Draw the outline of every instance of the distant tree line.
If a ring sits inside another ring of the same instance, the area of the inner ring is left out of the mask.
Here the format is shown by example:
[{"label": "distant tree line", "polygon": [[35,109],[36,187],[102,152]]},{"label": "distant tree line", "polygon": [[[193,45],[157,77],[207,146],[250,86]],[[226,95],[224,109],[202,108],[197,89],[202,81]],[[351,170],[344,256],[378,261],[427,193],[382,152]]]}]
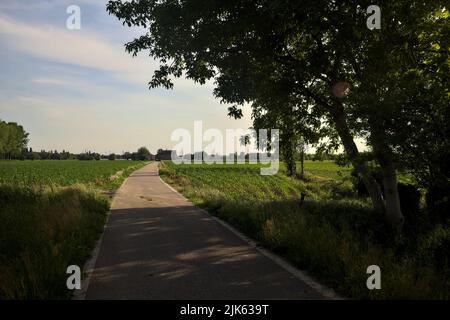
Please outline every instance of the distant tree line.
[{"label": "distant tree line", "polygon": [[149,150],[145,147],[141,147],[135,152],[129,153],[131,152],[126,152],[123,154],[118,157],[125,160],[151,160],[151,155],[152,155]]},{"label": "distant tree line", "polygon": [[64,150],[60,152],[56,150],[45,150],[35,151],[27,146],[29,141],[29,133],[26,132],[22,126],[14,122],[5,122],[0,119],[0,159],[13,160],[103,160],[151,160],[151,154],[147,148],[143,147],[139,148],[136,152],[125,152],[122,154],[114,154],[104,155],[95,152],[87,151],[77,154]]},{"label": "distant tree line", "polygon": [[125,152],[122,154],[117,154],[113,153],[106,155],[101,154],[95,152],[87,151],[77,154],[71,153],[65,150],[58,152],[57,150],[45,151],[47,150],[42,150],[38,152],[26,147],[22,148],[21,152],[11,157],[5,159],[28,160],[98,160],[150,160],[150,153],[147,148],[143,147],[139,148],[137,152]]}]

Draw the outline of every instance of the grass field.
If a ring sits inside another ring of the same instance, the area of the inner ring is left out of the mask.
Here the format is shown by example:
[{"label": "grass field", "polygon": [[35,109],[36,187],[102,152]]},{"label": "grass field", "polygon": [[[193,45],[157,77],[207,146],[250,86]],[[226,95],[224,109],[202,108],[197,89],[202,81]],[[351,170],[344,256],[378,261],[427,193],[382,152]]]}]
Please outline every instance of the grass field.
[{"label": "grass field", "polygon": [[77,265],[82,268],[103,228],[109,207],[109,199],[99,191],[118,188],[126,177],[133,171],[146,164],[146,162],[120,161],[0,161],[0,299],[63,299],[71,297],[66,287],[66,270],[69,265]]},{"label": "grass field", "polygon": [[[373,212],[368,199],[358,197],[353,186],[349,168],[341,168],[330,162],[305,162],[306,180],[294,179],[286,176],[283,171],[274,176],[261,176],[257,165],[176,165],[164,161],[160,170],[161,177],[198,205],[231,224],[264,246],[283,256],[299,267],[308,271],[346,297],[370,299],[391,299],[448,298],[450,294],[449,273],[444,264],[438,263],[436,259],[446,250],[446,239],[450,239],[450,230],[441,227],[430,231],[409,230],[403,238],[392,238],[382,217]],[[374,264],[380,266],[382,271],[382,290],[367,290],[367,267]],[[299,199],[301,191],[307,194],[305,202],[301,205]]]}]

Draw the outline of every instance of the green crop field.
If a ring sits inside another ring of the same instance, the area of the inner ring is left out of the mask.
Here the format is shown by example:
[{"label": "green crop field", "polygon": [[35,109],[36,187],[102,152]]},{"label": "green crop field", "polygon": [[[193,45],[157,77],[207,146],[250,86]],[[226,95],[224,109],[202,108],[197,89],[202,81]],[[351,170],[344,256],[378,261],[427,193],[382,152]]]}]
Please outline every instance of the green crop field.
[{"label": "green crop field", "polygon": [[87,161],[69,160],[61,161],[57,160],[13,161],[8,161],[4,160],[0,162],[0,183],[8,183],[24,185],[37,184],[65,186],[76,184],[94,184],[101,185],[110,182],[110,177],[120,171],[136,168],[142,164],[142,161]]},{"label": "green crop field", "polygon": [[[164,173],[164,167],[168,168],[172,175],[183,185],[186,192],[190,192],[189,196],[195,202],[199,204],[209,199],[223,198],[232,199],[236,201],[265,201],[300,197],[301,192],[306,192],[310,199],[330,199],[346,195],[353,195],[354,191],[349,180],[351,167],[340,167],[331,161],[305,161],[305,174],[308,182],[302,180],[289,177],[285,174],[285,165],[281,162],[279,172],[275,175],[269,175],[265,176],[260,174],[261,164],[174,164],[165,161],[161,172]],[[298,163],[298,171],[300,166]]]},{"label": "green crop field", "polygon": [[175,165],[168,163],[167,164],[181,179],[188,176],[190,186],[194,188],[205,188],[205,192],[211,192],[217,195],[222,194],[229,198],[237,200],[242,198],[242,194],[246,194],[248,198],[245,200],[274,199],[278,198],[282,195],[286,196],[298,194],[303,185],[291,179],[284,175],[264,176],[260,175],[260,165],[239,164],[233,165],[228,164],[218,165],[214,164],[210,165],[204,164],[189,164]]}]

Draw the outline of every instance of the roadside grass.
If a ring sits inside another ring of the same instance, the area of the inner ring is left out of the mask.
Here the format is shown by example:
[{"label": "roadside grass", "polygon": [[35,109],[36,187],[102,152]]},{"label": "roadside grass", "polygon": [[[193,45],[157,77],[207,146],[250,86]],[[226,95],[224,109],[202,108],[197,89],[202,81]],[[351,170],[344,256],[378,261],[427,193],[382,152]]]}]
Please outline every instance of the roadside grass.
[{"label": "roadside grass", "polygon": [[[66,286],[67,270],[68,265],[77,265],[83,267],[103,229],[110,203],[109,198],[102,194],[101,191],[115,189],[119,187],[130,173],[148,163],[145,162],[123,162],[116,164],[97,161],[76,163],[72,162],[41,161],[17,162],[16,174],[8,176],[8,182],[0,183],[0,299],[69,299],[71,295]],[[9,164],[0,163],[0,167],[13,166]],[[47,175],[38,171],[44,167]],[[120,174],[114,174],[116,169],[120,169]],[[78,179],[76,168],[80,169]],[[72,183],[78,180],[84,183]],[[42,175],[41,180],[35,178]],[[7,180],[3,175],[3,181]]]},{"label": "roadside grass", "polygon": [[[170,162],[162,162],[160,170],[161,177],[195,203],[234,226],[263,245],[305,270],[346,297],[364,299],[449,299],[450,293],[448,262],[436,263],[436,257],[442,257],[441,253],[450,243],[450,230],[442,227],[432,230],[421,231],[409,237],[404,236],[397,238],[391,237],[383,219],[372,211],[369,199],[358,198],[349,179],[349,174],[340,175],[329,173],[335,168],[329,163],[315,162],[310,168],[315,172],[305,181],[289,178],[282,172],[274,176],[261,176],[257,165],[175,165]],[[368,290],[366,284],[369,275],[365,272],[370,265],[379,265],[382,273],[382,290]],[[307,193],[306,201],[300,206],[299,196],[302,191]]]}]

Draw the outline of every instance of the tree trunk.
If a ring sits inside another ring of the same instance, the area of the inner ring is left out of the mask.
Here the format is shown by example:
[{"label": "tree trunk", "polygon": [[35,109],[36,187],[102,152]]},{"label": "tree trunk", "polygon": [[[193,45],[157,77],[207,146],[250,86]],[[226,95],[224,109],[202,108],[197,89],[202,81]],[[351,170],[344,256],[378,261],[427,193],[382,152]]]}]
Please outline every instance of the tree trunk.
[{"label": "tree trunk", "polygon": [[295,152],[296,150],[296,136],[293,130],[293,124],[289,121],[286,128],[282,131],[282,145],[281,147],[285,162],[286,162],[287,174],[289,176],[295,176],[296,172]]},{"label": "tree trunk", "polygon": [[385,194],[386,212],[385,211],[387,221],[399,232],[403,226],[404,218],[401,211],[399,194],[398,191],[398,187],[397,176],[396,171],[391,162],[390,164],[382,168],[383,174],[383,182]]},{"label": "tree trunk", "polygon": [[287,175],[290,176],[294,176],[296,172],[296,164],[294,154],[295,147],[294,146],[294,136],[289,134],[284,142],[283,151],[284,159],[286,163],[287,171]]},{"label": "tree trunk", "polygon": [[385,205],[380,186],[368,170],[364,162],[360,157],[359,152],[348,127],[344,110],[341,101],[335,99],[334,107],[330,110],[339,136],[346,152],[349,157],[352,164],[361,177],[365,186],[367,189],[371,199],[374,210],[380,213],[385,213]]},{"label": "tree trunk", "polygon": [[386,211],[385,210],[386,219],[395,230],[400,231],[403,225],[404,219],[401,209],[398,188],[397,173],[394,165],[392,153],[389,147],[386,143],[385,133],[383,131],[379,130],[376,123],[371,123],[371,129],[372,133],[371,138],[372,145],[375,156],[380,165],[382,172],[385,197]]},{"label": "tree trunk", "polygon": [[301,158],[300,157],[301,164],[301,175],[303,178],[304,174],[304,153],[305,149],[303,145],[301,149],[301,156],[300,154]]}]

